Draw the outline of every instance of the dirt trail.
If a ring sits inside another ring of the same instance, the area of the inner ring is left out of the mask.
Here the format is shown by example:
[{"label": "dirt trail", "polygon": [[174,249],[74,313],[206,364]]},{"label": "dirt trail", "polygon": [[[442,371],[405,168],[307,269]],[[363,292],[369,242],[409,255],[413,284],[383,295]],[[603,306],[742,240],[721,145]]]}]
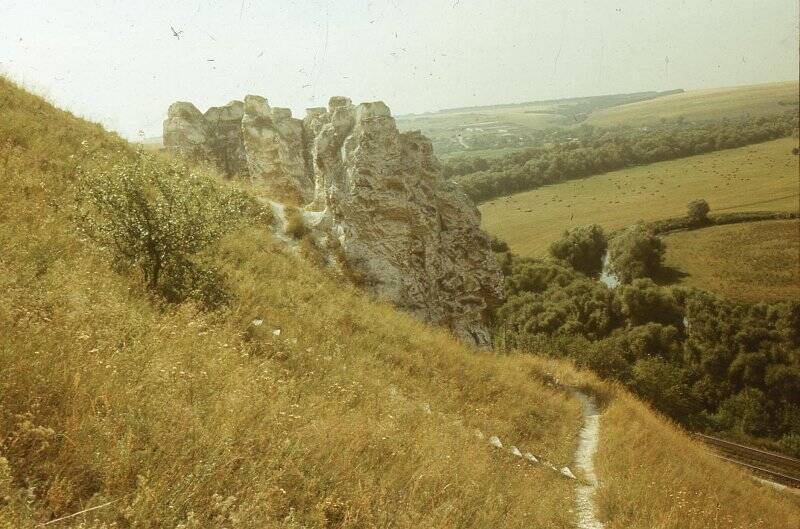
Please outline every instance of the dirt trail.
[{"label": "dirt trail", "polygon": [[575,465],[583,473],[583,481],[577,486],[576,495],[576,502],[579,529],[603,529],[603,525],[597,518],[594,496],[597,486],[597,479],[594,468],[594,458],[599,440],[599,413],[594,398],[576,390],[575,394],[581,403],[584,423],[579,433],[579,442],[575,454]]}]

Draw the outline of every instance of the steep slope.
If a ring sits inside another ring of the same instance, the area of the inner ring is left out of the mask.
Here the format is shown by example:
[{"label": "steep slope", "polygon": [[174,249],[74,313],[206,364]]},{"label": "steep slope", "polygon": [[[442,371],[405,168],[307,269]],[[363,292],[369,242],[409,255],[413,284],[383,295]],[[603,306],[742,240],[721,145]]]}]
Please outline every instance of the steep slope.
[{"label": "steep slope", "polygon": [[118,153],[125,145],[3,82],[0,200],[6,206],[0,214],[0,277],[4,300],[0,311],[0,501],[0,527],[19,528],[115,500],[110,506],[59,523],[67,527],[96,517],[104,523],[143,527],[418,527],[543,526],[569,527],[572,482],[547,468],[531,465],[487,445],[491,434],[561,465],[569,464],[579,420],[578,406],[558,391],[530,380],[531,363],[474,354],[447,335],[368,298],[287,252],[262,227],[230,235],[222,251],[237,301],[222,313],[203,313],[191,306],[160,306],[150,301],[135,279],[111,271],[104,252],[79,237],[71,220],[71,178],[83,148]]},{"label": "steep slope", "polygon": [[[798,506],[718,463],[631,398],[565,365],[529,357],[472,352],[447,334],[376,302],[284,250],[256,225],[231,234],[223,243],[221,259],[236,297],[227,309],[207,314],[192,305],[164,306],[149,298],[134,277],[112,270],[104,251],[79,236],[72,221],[72,176],[84,149],[119,157],[128,149],[121,141],[0,79],[0,289],[5,295],[0,310],[0,528],[28,527],[86,509],[100,507],[52,525],[59,527],[261,528],[266,527],[575,527],[575,481],[489,445],[491,435],[561,466],[571,465],[581,422],[580,403],[555,382],[592,388],[601,396],[598,517],[608,527],[715,527],[785,527],[797,517]],[[672,501],[679,490],[693,502]]]}]

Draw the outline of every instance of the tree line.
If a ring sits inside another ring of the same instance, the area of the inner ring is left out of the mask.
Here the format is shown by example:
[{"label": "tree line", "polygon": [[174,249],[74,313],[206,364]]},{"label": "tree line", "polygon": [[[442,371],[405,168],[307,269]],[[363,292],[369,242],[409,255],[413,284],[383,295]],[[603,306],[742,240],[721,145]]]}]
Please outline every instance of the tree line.
[{"label": "tree line", "polygon": [[791,135],[798,131],[798,115],[795,110],[783,113],[755,118],[724,119],[712,122],[690,123],[680,119],[650,127],[621,127],[604,129],[585,124],[570,130],[552,131],[540,144],[494,158],[475,156],[453,157],[442,166],[445,176],[459,182],[466,193],[478,203],[500,196],[508,195],[571,179],[579,178],[636,165],[646,164],[757,143]]}]

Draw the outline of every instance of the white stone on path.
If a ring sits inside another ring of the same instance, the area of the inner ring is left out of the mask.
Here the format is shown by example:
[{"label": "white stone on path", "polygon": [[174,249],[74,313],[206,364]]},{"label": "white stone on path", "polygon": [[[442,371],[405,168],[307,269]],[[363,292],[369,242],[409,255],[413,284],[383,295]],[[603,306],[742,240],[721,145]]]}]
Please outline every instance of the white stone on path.
[{"label": "white stone on path", "polygon": [[497,436],[491,436],[489,440],[489,444],[497,448],[503,448],[503,446],[500,440]]},{"label": "white stone on path", "polygon": [[537,458],[531,453],[530,452],[526,452],[524,455],[525,459],[526,459],[533,463],[537,463],[539,462]]},{"label": "white stone on path", "polygon": [[565,466],[560,471],[561,474],[566,477],[570,479],[576,479],[575,475],[573,474],[569,468]]},{"label": "white stone on path", "polygon": [[512,446],[510,450],[513,455],[519,457],[523,457],[522,453],[520,451],[516,446]]}]

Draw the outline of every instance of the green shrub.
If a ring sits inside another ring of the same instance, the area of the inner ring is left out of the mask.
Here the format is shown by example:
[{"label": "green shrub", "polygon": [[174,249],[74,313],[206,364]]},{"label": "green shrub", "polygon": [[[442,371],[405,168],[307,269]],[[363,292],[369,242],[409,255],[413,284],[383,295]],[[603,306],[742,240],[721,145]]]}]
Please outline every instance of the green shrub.
[{"label": "green shrub", "polygon": [[490,248],[492,252],[499,253],[504,253],[510,251],[508,244],[503,240],[493,235],[490,239]]},{"label": "green shrub", "polygon": [[609,261],[612,270],[621,283],[628,283],[638,278],[652,278],[661,268],[664,259],[665,245],[662,240],[649,229],[645,224],[639,223],[619,233],[609,244]]},{"label": "green shrub", "polygon": [[596,275],[602,270],[602,260],[607,248],[607,241],[602,228],[598,224],[586,225],[566,231],[561,239],[551,244],[550,251],[552,256],[568,263],[574,269],[588,275]]},{"label": "green shrub", "polygon": [[765,396],[761,390],[748,387],[723,402],[720,406],[715,418],[721,428],[739,433],[751,435],[763,435],[767,433],[770,425],[770,417]]},{"label": "green shrub", "polygon": [[213,306],[225,298],[222,278],[217,270],[208,263],[208,254],[219,239],[244,217],[249,204],[241,192],[224,189],[212,178],[192,172],[182,164],[165,162],[145,153],[140,153],[132,159],[118,162],[106,168],[99,166],[82,172],[78,186],[78,224],[86,235],[103,245],[111,252],[117,266],[139,269],[147,289],[170,301],[179,302],[191,296]]},{"label": "green shrub", "polygon": [[613,291],[562,264],[529,259],[516,262],[512,267],[511,275],[506,278],[507,301],[497,310],[498,323],[509,346],[521,345],[528,337],[537,336],[579,335],[594,339],[605,337],[619,322],[619,308]]},{"label": "green shrub", "polygon": [[633,374],[630,386],[635,392],[652,403],[656,408],[674,417],[689,418],[695,407],[690,388],[686,382],[684,374],[680,367],[659,358],[643,358],[636,361],[633,367]]},{"label": "green shrub", "polygon": [[701,226],[709,223],[708,214],[710,210],[710,207],[706,200],[702,199],[696,200],[689,203],[687,207],[687,216],[693,226]]},{"label": "green shrub", "polygon": [[618,296],[621,302],[622,313],[632,325],[642,325],[649,322],[653,322],[676,327],[682,326],[682,314],[677,302],[670,291],[660,287],[648,279],[635,279],[630,284],[621,286],[618,292]]},{"label": "green shrub", "polygon": [[800,455],[800,433],[785,434],[780,440],[781,449],[790,454],[796,457]]}]

